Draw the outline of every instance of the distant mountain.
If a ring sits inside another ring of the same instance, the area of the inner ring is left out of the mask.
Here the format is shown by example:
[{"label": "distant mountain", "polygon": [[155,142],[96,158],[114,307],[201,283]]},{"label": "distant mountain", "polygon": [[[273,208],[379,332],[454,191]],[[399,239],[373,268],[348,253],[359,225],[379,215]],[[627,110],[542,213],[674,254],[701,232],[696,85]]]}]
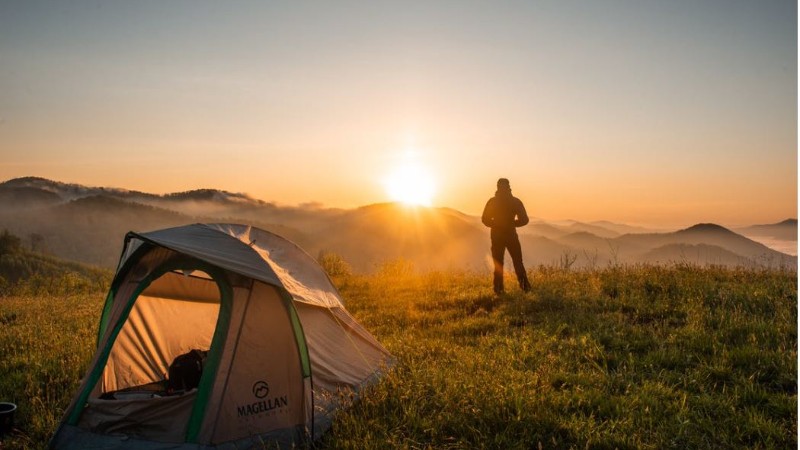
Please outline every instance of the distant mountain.
[{"label": "distant mountain", "polygon": [[[486,270],[491,267],[489,233],[478,218],[449,208],[410,207],[394,203],[381,203],[348,210],[309,206],[283,206],[253,198],[248,195],[213,189],[200,189],[163,195],[158,195],[116,188],[95,188],[26,176],[0,183],[0,229],[7,229],[39,248],[55,256],[112,268],[117,264],[124,235],[129,231],[146,231],[198,222],[230,222],[251,224],[280,234],[295,242],[315,257],[322,252],[336,252],[358,271],[370,271],[387,261],[404,257],[420,269],[460,268]],[[778,252],[719,225],[699,224],[680,231],[664,233],[608,222],[586,223],[571,221],[549,223],[538,219],[519,230],[524,259],[528,266],[561,264],[565,261],[574,261],[574,267],[612,263],[669,262],[685,261],[729,265],[785,265],[796,268],[797,258]],[[796,221],[774,225],[796,228]]]},{"label": "distant mountain", "polygon": [[[565,245],[554,240],[539,236],[534,236],[522,235],[520,240],[523,251],[523,259],[527,267],[542,265],[555,266],[560,266],[562,258],[568,257],[576,257],[580,259],[575,265],[576,268],[587,264],[589,261],[584,259],[584,255],[578,249]],[[485,259],[487,268],[491,267],[491,258],[487,253]],[[510,257],[506,256],[505,260],[507,267],[511,267]],[[488,250],[489,247],[488,238],[485,245]]]},{"label": "distant mountain", "polygon": [[583,232],[590,233],[601,238],[615,238],[625,234],[635,234],[654,233],[659,231],[642,227],[615,223],[607,221],[596,221],[588,223],[571,220],[552,223],[540,220],[527,225],[523,232],[535,235],[546,237],[550,239],[557,239],[573,233]]},{"label": "distant mountain", "polygon": [[519,231],[520,233],[540,236],[553,239],[572,233],[569,230],[550,224],[543,222],[533,222],[520,230]]},{"label": "distant mountain", "polygon": [[631,248],[648,249],[642,255],[653,249],[672,244],[679,244],[698,245],[702,244],[720,247],[733,253],[753,264],[763,263],[768,264],[780,264],[784,262],[788,265],[796,266],[796,258],[773,250],[764,245],[749,239],[719,225],[704,223],[671,233],[647,234],[630,234],[624,235],[614,240],[621,248]]},{"label": "distant mountain", "polygon": [[601,226],[574,221],[567,221],[559,223],[550,223],[542,221],[537,221],[529,224],[520,232],[546,237],[550,239],[557,239],[570,234],[583,232],[592,234],[602,238],[613,238],[621,235],[618,232]]},{"label": "distant mountain", "polygon": [[0,185],[0,204],[5,210],[27,209],[52,205],[61,202],[62,198],[57,194],[53,192],[34,187]]},{"label": "distant mountain", "polygon": [[593,221],[595,222],[590,222],[590,224],[601,228],[615,232],[619,235],[626,234],[639,234],[646,233],[661,232],[660,230],[656,230],[643,227],[639,226],[634,226],[623,224],[616,223],[608,221]]},{"label": "distant mountain", "polygon": [[775,250],[788,254],[797,256],[798,250],[798,238],[797,219],[788,219],[779,223],[763,225],[755,225],[748,227],[737,229],[736,231],[750,239],[763,244]]},{"label": "distant mountain", "polygon": [[158,197],[158,196],[141,192],[117,188],[95,187],[89,187],[77,184],[54,181],[38,177],[23,177],[6,181],[0,184],[0,189],[7,188],[28,188],[51,193],[56,195],[63,201],[68,201],[85,197],[97,195],[103,195],[125,197]]},{"label": "distant mountain", "polygon": [[719,225],[713,224],[699,224],[676,232],[627,234],[614,238],[604,238],[585,231],[556,236],[551,240],[561,246],[559,260],[567,255],[577,258],[576,266],[613,263],[668,262],[698,262],[702,264],[743,265],[764,265],[796,267],[796,258],[788,254],[778,252],[762,244],[749,239]]},{"label": "distant mountain", "polygon": [[[30,201],[34,193],[49,205],[96,196],[117,199],[142,205],[147,205],[193,217],[200,217],[217,220],[237,218],[263,223],[265,217],[290,228],[313,228],[315,224],[319,224],[321,218],[327,218],[340,214],[341,210],[329,208],[312,207],[285,207],[253,198],[246,194],[216,189],[200,189],[159,195],[119,188],[91,187],[76,184],[59,182],[37,177],[22,177],[0,183],[0,208],[6,211],[12,209],[27,209],[35,204]],[[29,192],[26,199],[20,195],[20,188]]]},{"label": "distant mountain", "polygon": [[313,248],[319,251],[330,251],[340,254],[358,270],[370,270],[385,261],[400,258],[412,261],[417,267],[425,269],[449,267],[469,267],[484,266],[488,240],[487,233],[461,213],[447,208],[409,207],[395,202],[370,205],[345,212],[328,222]]},{"label": "distant mountain", "polygon": [[762,244],[755,242],[724,227],[714,224],[698,224],[686,229],[673,233],[678,242],[692,244],[703,244],[714,245],[724,248],[744,257],[754,259],[775,257],[773,258],[780,258],[780,254]]},{"label": "distant mountain", "polygon": [[255,199],[245,194],[212,189],[199,189],[182,192],[167,194],[161,198],[172,201],[208,201],[234,203],[246,203],[265,204],[265,202]]},{"label": "distant mountain", "polygon": [[0,228],[6,228],[25,239],[34,233],[42,236],[42,246],[49,253],[60,257],[105,267],[115,267],[118,261],[122,241],[127,231],[167,227],[194,222],[191,218],[176,212],[127,201],[103,195],[94,195],[54,205],[46,209],[19,211],[13,214],[0,213]]},{"label": "distant mountain", "polygon": [[586,231],[579,231],[581,232],[572,233],[561,237],[556,240],[557,242],[568,245],[574,248],[583,249],[599,249],[608,250],[610,239],[601,237]]},{"label": "distant mountain", "polygon": [[154,204],[159,207],[163,204],[173,204],[185,202],[201,202],[242,205],[266,205],[267,203],[260,200],[254,199],[246,194],[236,193],[215,189],[200,189],[162,195],[152,194],[138,191],[119,188],[97,187],[89,187],[77,184],[59,182],[37,177],[25,177],[9,180],[0,184],[0,192],[24,189],[31,193],[36,192],[39,196],[46,197],[51,200],[60,200],[64,202],[94,196],[110,197],[133,201],[144,204]]},{"label": "distant mountain", "polygon": [[714,245],[700,244],[695,245],[689,244],[678,243],[674,244],[669,244],[647,251],[638,258],[640,262],[660,264],[661,263],[686,263],[700,265],[720,265],[725,266],[748,265],[749,261],[745,260],[743,257],[725,249]]},{"label": "distant mountain", "polygon": [[570,231],[574,233],[577,232],[588,233],[592,234],[601,238],[615,238],[621,234],[617,232],[600,226],[588,224],[580,222],[576,222],[569,225]]},{"label": "distant mountain", "polygon": [[738,229],[736,231],[746,236],[765,237],[781,240],[792,241],[797,241],[798,237],[797,219],[788,219],[781,222],[773,224],[755,225]]},{"label": "distant mountain", "polygon": [[[129,231],[147,231],[198,222],[209,222],[220,221],[212,217],[192,216],[171,210],[138,203],[106,195],[93,195],[46,207],[24,210],[8,210],[0,207],[0,229],[7,229],[27,240],[37,235],[42,249],[55,256],[109,268],[117,265],[124,236]],[[250,222],[255,225],[276,232],[301,244],[308,243],[303,233],[290,227],[254,221]]]}]

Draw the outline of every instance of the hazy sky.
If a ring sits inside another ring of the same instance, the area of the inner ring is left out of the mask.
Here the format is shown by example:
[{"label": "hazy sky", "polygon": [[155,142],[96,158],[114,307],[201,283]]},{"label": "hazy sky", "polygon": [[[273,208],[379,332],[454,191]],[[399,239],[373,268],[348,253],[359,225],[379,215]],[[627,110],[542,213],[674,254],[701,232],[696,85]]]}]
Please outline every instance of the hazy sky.
[{"label": "hazy sky", "polygon": [[162,193],[209,187],[239,192],[283,204],[320,202],[328,206],[350,207],[389,200],[384,185],[398,165],[416,165],[431,173],[437,190],[432,204],[478,214],[493,191],[496,178],[506,176],[533,216],[550,219],[607,220],[668,225],[714,222],[730,225],[773,222],[797,215],[797,1],[747,0],[619,0],[492,2],[379,2],[20,1],[0,0],[0,180],[29,175],[95,186],[111,186]]}]

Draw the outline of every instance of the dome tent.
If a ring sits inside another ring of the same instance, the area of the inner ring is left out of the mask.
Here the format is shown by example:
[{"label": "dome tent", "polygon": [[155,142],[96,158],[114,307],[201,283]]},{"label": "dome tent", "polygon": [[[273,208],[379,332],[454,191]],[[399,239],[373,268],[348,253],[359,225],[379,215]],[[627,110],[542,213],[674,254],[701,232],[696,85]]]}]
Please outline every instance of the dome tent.
[{"label": "dome tent", "polygon": [[[78,390],[50,444],[51,448],[93,448],[182,449],[247,448],[271,443],[282,447],[301,444],[320,437],[345,399],[375,380],[392,363],[392,357],[344,308],[343,302],[322,268],[297,246],[272,233],[249,226],[229,224],[197,224],[144,233],[128,233],[120,261],[102,312],[95,355]],[[205,355],[193,363],[202,370],[196,385],[175,389],[169,376],[182,355]]]}]

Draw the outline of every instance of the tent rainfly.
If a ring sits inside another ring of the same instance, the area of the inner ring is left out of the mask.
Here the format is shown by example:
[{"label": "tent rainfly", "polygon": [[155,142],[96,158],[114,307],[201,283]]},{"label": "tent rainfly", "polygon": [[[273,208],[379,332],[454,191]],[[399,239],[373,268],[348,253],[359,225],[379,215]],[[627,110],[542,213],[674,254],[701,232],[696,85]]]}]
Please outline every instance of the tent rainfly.
[{"label": "tent rainfly", "polygon": [[283,448],[311,443],[330,427],[333,414],[392,365],[392,355],[346,311],[341,298],[321,267],[302,249],[275,234],[249,226],[230,224],[196,224],[145,233],[128,233],[120,261],[102,312],[95,356],[49,447],[60,449],[239,449],[267,446]]}]

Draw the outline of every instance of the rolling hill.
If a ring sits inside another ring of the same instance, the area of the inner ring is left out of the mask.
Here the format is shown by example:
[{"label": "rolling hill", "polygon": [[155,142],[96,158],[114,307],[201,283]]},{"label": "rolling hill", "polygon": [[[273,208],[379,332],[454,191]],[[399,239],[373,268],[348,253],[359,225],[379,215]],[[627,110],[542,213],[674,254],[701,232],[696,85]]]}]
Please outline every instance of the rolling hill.
[{"label": "rolling hill", "polygon": [[487,245],[484,232],[456,211],[444,208],[407,207],[393,202],[366,206],[349,211],[330,221],[312,248],[338,253],[359,270],[368,270],[385,261],[400,258],[411,261],[418,267],[427,269],[449,267],[463,267],[476,268],[483,265]]},{"label": "rolling hill", "polygon": [[748,238],[761,243],[775,250],[788,254],[797,256],[798,252],[798,232],[796,219],[787,219],[779,223],[762,225],[757,225],[736,229],[736,232],[743,235]]},{"label": "rolling hill", "polygon": [[3,205],[3,210],[7,210],[29,209],[37,207],[48,206],[59,203],[63,200],[58,194],[33,187],[18,186],[8,186],[0,185],[0,205]]},{"label": "rolling hill", "polygon": [[727,266],[748,265],[749,261],[739,255],[718,246],[705,244],[693,244],[678,243],[674,244],[668,244],[648,251],[644,253],[638,258],[640,262],[657,264],[670,263],[686,263],[704,266],[709,265]]},{"label": "rolling hill", "polygon": [[4,229],[0,234],[0,295],[28,293],[47,293],[52,294],[61,293],[66,290],[74,292],[85,290],[92,290],[105,288],[111,280],[112,274],[110,270],[91,266],[73,261],[68,261],[31,251],[24,247],[22,239]]},{"label": "rolling hill", "polygon": [[647,234],[631,234],[623,235],[613,241],[622,248],[629,248],[648,249],[639,257],[643,257],[647,252],[660,247],[679,244],[688,245],[704,245],[715,246],[728,251],[745,260],[755,263],[769,263],[773,262],[780,264],[784,262],[788,264],[791,257],[771,249],[762,244],[749,239],[719,225],[706,223],[697,225],[671,233]]},{"label": "rolling hill", "polygon": [[[145,231],[197,222],[231,222],[246,223],[278,233],[296,242],[313,256],[325,251],[339,254],[358,271],[371,271],[384,262],[400,258],[408,260],[420,269],[461,268],[484,270],[490,267],[488,231],[477,218],[449,208],[410,207],[392,203],[375,204],[349,210],[307,206],[283,206],[255,199],[247,195],[212,189],[202,189],[163,195],[157,195],[117,188],[95,188],[31,177],[0,182],[0,229],[8,229],[55,256],[107,267],[116,266],[123,237],[129,231]],[[777,251],[719,225],[701,224],[674,232],[655,232],[643,228],[605,222],[584,223],[575,221],[554,223],[538,220],[519,230],[526,265],[558,265],[571,260],[576,267],[599,264],[694,261],[700,264],[797,266],[797,258]]]},{"label": "rolling hill", "polygon": [[758,225],[737,229],[737,232],[746,236],[761,236],[788,241],[796,241],[798,236],[797,219],[788,219],[781,222],[773,224]]}]

